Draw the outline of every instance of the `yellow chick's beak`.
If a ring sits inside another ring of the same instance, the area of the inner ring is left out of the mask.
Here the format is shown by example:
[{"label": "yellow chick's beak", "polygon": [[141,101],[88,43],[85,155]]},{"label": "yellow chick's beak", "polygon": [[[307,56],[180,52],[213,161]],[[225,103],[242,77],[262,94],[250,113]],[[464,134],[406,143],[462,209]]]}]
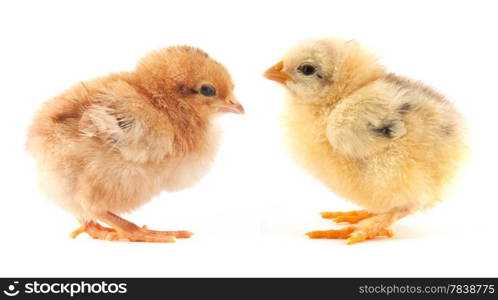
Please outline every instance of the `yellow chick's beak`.
[{"label": "yellow chick's beak", "polygon": [[284,66],[283,61],[281,61],[275,65],[267,70],[263,75],[265,78],[284,84],[286,81],[291,79],[291,77],[282,71],[282,70]]}]

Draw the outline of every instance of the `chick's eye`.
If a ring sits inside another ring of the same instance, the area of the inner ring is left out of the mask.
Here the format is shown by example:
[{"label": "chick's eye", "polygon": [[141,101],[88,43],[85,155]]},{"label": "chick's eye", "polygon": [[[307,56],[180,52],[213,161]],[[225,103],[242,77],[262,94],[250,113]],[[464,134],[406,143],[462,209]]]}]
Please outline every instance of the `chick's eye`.
[{"label": "chick's eye", "polygon": [[210,85],[204,84],[206,85],[202,85],[200,89],[200,93],[205,96],[209,97],[214,96],[216,95],[216,91],[214,87]]},{"label": "chick's eye", "polygon": [[298,67],[298,70],[305,75],[309,76],[310,75],[314,74],[316,72],[316,68],[312,65],[308,64],[303,64]]}]

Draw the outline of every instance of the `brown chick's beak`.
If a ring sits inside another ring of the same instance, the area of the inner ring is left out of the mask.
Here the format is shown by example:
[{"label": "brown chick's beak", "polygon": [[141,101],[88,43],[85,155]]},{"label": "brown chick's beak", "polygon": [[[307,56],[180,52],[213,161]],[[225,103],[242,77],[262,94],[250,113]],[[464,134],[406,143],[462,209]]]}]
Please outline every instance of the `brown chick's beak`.
[{"label": "brown chick's beak", "polygon": [[242,105],[238,103],[234,103],[234,104],[223,106],[219,108],[219,111],[227,113],[245,114],[245,111]]},{"label": "brown chick's beak", "polygon": [[265,78],[284,84],[286,81],[291,79],[291,77],[285,73],[280,70],[282,70],[284,66],[283,61],[281,61],[275,65],[267,70],[263,75]]}]

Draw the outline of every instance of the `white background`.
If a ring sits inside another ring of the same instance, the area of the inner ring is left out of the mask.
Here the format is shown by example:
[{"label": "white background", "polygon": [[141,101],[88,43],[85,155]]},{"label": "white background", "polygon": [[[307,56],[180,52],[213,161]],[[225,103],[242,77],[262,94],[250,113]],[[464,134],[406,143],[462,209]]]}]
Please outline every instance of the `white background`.
[{"label": "white background", "polygon": [[[493,1],[364,1],[199,1],[183,1],[97,1],[3,1],[0,5],[0,90],[1,116],[0,276],[403,276],[498,276],[497,250],[498,198],[496,194],[498,98],[497,93],[497,7]],[[116,71],[132,69],[138,59],[152,49],[186,43],[203,48],[231,71],[236,85],[236,94],[247,110],[246,116],[223,116],[224,136],[216,163],[208,175],[196,186],[183,192],[163,194],[126,218],[161,230],[186,229],[197,233],[193,238],[172,244],[113,243],[93,240],[84,234],[73,241],[67,235],[79,225],[72,216],[45,200],[37,190],[34,163],[25,152],[26,129],[34,112],[41,103],[79,81]],[[279,86],[261,77],[264,70],[278,61],[286,49],[302,38],[336,36],[358,40],[378,53],[390,70],[426,82],[445,94],[467,117],[472,138],[473,153],[454,191],[446,202],[428,212],[407,217],[394,225],[395,238],[347,246],[340,240],[310,240],[303,234],[310,230],[334,228],[330,221],[320,219],[318,212],[356,209],[352,204],[336,196],[295,165],[287,156],[281,144],[279,115],[285,95]]]}]

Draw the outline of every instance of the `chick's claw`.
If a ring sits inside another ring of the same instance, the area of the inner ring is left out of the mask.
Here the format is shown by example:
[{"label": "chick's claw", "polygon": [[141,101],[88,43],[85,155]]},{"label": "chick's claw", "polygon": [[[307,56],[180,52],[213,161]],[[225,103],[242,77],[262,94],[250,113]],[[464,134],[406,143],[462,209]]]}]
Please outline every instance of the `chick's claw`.
[{"label": "chick's claw", "polygon": [[374,215],[365,210],[354,210],[356,211],[340,212],[322,212],[321,214],[322,218],[331,219],[333,219],[334,222],[339,223],[344,223],[355,224],[363,220],[371,217],[374,216]]}]

